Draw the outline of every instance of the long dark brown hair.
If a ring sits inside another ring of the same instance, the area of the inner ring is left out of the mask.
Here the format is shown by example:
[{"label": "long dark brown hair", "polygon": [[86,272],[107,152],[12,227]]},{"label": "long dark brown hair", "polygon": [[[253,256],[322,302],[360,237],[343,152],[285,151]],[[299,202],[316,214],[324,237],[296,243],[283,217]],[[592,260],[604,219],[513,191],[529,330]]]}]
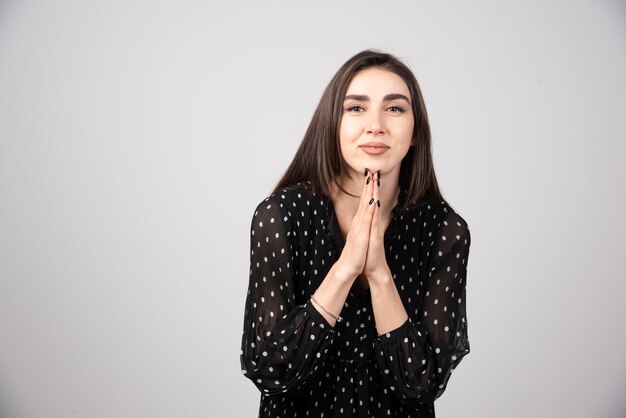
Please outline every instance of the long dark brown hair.
[{"label": "long dark brown hair", "polygon": [[410,205],[419,201],[434,198],[444,200],[438,185],[432,159],[430,129],[425,105],[419,85],[412,71],[397,58],[390,54],[369,49],[358,53],[343,64],[325,89],[302,141],[291,163],[278,182],[272,193],[301,182],[309,181],[313,192],[330,196],[333,182],[341,191],[350,194],[338,183],[338,178],[347,174],[347,163],[341,154],[339,142],[339,130],[343,109],[344,96],[352,79],[357,72],[369,68],[375,67],[395,73],[404,80],[410,92],[414,118],[413,138],[416,139],[415,146],[411,146],[401,163],[399,186],[408,192],[400,211],[404,212]]}]

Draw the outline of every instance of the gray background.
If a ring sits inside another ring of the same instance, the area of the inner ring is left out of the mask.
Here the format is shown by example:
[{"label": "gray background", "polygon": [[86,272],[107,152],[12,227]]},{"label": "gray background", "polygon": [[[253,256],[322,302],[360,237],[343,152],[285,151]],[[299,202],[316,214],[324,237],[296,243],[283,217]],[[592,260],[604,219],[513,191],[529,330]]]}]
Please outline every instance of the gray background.
[{"label": "gray background", "polygon": [[467,291],[471,354],[462,362],[436,407],[438,417],[623,417],[626,413],[625,307],[626,191],[626,8],[623,1],[429,2],[300,2],[116,1],[4,1],[0,3],[0,414],[1,418],[110,417],[171,417],[256,416],[260,392],[240,373],[239,354],[249,264],[249,229],[254,207],[266,196],[295,153],[324,87],[341,64],[356,52],[372,46],[396,54],[412,67],[423,89],[432,128],[435,165],[444,196],[469,223],[472,234]]}]

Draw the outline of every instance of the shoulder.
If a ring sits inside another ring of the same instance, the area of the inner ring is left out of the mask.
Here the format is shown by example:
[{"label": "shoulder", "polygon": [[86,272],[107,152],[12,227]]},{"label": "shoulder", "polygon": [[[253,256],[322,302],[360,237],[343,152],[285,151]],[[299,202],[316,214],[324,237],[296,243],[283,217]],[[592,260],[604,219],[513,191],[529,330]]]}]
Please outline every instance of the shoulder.
[{"label": "shoulder", "polygon": [[467,227],[467,222],[456,209],[445,200],[437,199],[429,199],[421,204],[420,206],[423,211],[434,219],[437,219],[441,221],[461,223]]},{"label": "shoulder", "polygon": [[286,187],[276,191],[269,195],[256,205],[254,217],[265,217],[273,215],[276,216],[280,215],[286,221],[292,217],[292,212],[297,210],[298,213],[306,207],[311,205],[311,199],[319,200],[319,198],[313,195],[305,183],[298,183],[298,184]]},{"label": "shoulder", "polygon": [[419,226],[425,236],[429,236],[434,239],[438,239],[445,240],[452,237],[456,240],[463,239],[467,239],[469,244],[470,235],[468,223],[465,218],[446,201],[436,198],[432,198],[419,203],[412,208],[408,215],[414,218],[419,218],[421,223]]}]

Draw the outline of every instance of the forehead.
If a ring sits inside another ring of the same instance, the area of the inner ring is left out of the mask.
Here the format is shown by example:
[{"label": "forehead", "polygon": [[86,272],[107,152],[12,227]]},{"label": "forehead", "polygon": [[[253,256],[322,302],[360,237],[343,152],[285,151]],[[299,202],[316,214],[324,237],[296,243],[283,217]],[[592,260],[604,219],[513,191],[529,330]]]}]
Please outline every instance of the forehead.
[{"label": "forehead", "polygon": [[406,84],[402,78],[393,72],[377,68],[369,68],[358,72],[354,75],[348,87],[346,94],[366,94],[373,98],[385,95],[391,93],[401,93],[410,98],[410,93]]}]

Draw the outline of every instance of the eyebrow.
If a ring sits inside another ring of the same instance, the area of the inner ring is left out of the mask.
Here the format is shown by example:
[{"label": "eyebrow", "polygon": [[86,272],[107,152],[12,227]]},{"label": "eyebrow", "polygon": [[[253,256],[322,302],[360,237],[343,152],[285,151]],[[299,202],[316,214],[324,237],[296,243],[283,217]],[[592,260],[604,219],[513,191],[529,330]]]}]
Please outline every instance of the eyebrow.
[{"label": "eyebrow", "polygon": [[[383,101],[389,101],[398,99],[403,100],[410,104],[409,99],[405,95],[397,93],[391,93],[393,94],[388,94],[384,96]],[[369,96],[365,95],[352,94],[344,96],[344,101],[349,100],[353,100],[367,102],[369,101]]]}]

